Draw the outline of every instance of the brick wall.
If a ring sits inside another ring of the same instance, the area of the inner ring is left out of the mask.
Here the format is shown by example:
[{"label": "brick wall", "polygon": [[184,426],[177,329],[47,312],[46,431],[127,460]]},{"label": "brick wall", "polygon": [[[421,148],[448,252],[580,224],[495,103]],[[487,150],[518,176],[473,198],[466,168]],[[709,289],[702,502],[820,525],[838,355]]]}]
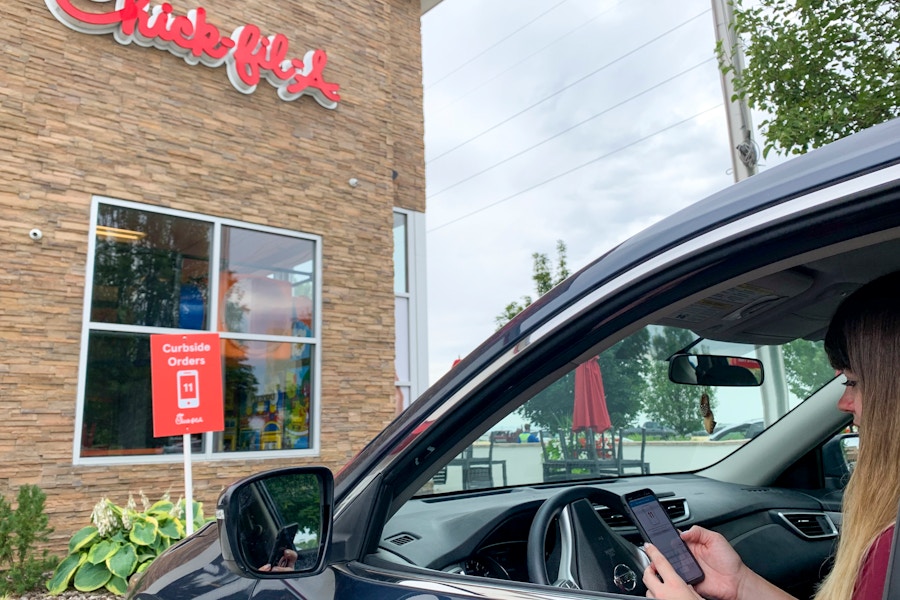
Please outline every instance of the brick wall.
[{"label": "brick wall", "polygon": [[[291,57],[319,47],[328,52],[326,79],[340,84],[341,104],[328,111],[308,97],[285,103],[265,81],[250,95],[241,94],[230,85],[224,67],[191,66],[167,51],[117,43],[112,36],[79,34],[58,22],[40,0],[0,4],[0,89],[0,257],[0,493],[12,500],[22,483],[38,484],[46,493],[54,533],[53,550],[62,555],[68,537],[87,522],[93,504],[103,495],[122,505],[130,492],[144,491],[153,499],[169,489],[174,499],[183,493],[182,465],[72,466],[72,455],[91,196],[98,195],[318,234],[323,237],[322,376],[321,457],[308,460],[194,462],[195,497],[211,512],[220,489],[238,477],[266,468],[306,463],[340,467],[393,417],[393,368],[392,207],[424,211],[424,172],[419,10],[418,0],[328,0],[293,2],[171,0],[177,15],[202,5],[209,21],[226,34],[242,24],[255,24],[266,34],[284,33],[291,42]],[[78,5],[102,12],[112,6],[79,0]],[[34,243],[27,235],[32,227],[43,229],[44,239]]]}]

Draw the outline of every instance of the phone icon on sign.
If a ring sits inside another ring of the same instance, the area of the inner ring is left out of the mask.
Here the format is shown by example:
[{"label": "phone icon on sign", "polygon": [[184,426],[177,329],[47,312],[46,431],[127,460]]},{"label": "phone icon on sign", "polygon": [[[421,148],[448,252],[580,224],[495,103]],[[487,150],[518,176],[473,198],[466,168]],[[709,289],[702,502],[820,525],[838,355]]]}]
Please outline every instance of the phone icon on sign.
[{"label": "phone icon on sign", "polygon": [[178,400],[178,409],[184,409],[195,408],[199,406],[199,380],[198,371],[194,370],[183,370],[177,372]]}]

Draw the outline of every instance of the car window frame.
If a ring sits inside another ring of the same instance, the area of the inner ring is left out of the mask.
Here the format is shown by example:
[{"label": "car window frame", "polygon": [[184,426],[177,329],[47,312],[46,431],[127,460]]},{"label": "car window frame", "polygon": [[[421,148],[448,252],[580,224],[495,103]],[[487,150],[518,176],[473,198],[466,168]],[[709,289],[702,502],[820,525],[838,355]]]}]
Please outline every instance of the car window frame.
[{"label": "car window frame", "polygon": [[[853,244],[866,236],[900,228],[900,213],[887,215],[881,208],[892,200],[883,190],[895,188],[900,177],[900,165],[893,166],[815,190],[803,196],[722,222],[718,228],[663,249],[648,257],[635,257],[634,266],[616,271],[587,287],[579,288],[579,278],[597,265],[589,266],[563,283],[556,295],[571,293],[561,308],[548,311],[541,299],[512,321],[425,394],[423,403],[384,434],[396,440],[394,444],[374,444],[372,455],[353,466],[364,471],[339,481],[337,519],[369,485],[379,486],[376,512],[367,515],[372,525],[362,548],[375,549],[384,524],[436,471],[489,429],[490,425],[574,365],[651,322],[655,316],[694,301],[703,296],[784,268],[786,263],[801,264],[806,256],[841,243]],[[776,252],[771,245],[774,239],[780,242]]]}]

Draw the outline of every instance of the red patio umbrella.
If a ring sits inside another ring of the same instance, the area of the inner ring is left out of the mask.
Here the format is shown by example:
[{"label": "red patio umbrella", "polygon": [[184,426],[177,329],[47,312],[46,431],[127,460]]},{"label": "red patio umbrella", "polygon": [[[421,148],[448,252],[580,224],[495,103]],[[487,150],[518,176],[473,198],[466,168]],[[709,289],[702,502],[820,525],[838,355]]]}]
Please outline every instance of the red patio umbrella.
[{"label": "red patio umbrella", "polygon": [[611,421],[608,412],[598,357],[594,357],[578,366],[575,371],[575,385],[572,430],[576,432],[586,430],[589,456],[596,459],[596,451],[594,434],[603,432],[611,428]]},{"label": "red patio umbrella", "polygon": [[575,382],[574,403],[572,427],[573,431],[580,431],[590,429],[599,433],[611,428],[611,420],[608,413],[600,368],[596,357],[578,366],[575,371]]}]

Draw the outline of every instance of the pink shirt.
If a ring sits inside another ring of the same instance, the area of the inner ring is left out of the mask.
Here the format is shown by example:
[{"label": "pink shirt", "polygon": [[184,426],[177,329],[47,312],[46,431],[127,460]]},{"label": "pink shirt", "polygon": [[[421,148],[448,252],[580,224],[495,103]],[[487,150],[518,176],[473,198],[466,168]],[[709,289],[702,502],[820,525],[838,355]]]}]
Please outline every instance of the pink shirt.
[{"label": "pink shirt", "polygon": [[893,524],[877,537],[868,551],[864,560],[852,594],[852,600],[881,600],[886,580],[888,566],[894,529]]}]

